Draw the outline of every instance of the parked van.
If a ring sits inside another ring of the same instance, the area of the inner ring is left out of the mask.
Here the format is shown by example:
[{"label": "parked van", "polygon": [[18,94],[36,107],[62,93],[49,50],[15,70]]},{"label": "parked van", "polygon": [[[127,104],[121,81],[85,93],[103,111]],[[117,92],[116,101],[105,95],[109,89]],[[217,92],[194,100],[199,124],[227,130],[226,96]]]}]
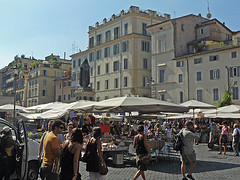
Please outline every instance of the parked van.
[{"label": "parked van", "polygon": [[6,126],[12,129],[12,133],[13,139],[19,143],[21,145],[16,150],[17,154],[16,161],[16,167],[14,172],[11,176],[10,179],[29,180],[37,180],[38,176],[39,168],[39,162],[37,158],[39,143],[27,137],[26,129],[25,124],[23,120],[18,121],[17,126],[17,127],[14,126],[9,122],[1,118],[0,119],[0,132],[2,131],[5,126]]}]

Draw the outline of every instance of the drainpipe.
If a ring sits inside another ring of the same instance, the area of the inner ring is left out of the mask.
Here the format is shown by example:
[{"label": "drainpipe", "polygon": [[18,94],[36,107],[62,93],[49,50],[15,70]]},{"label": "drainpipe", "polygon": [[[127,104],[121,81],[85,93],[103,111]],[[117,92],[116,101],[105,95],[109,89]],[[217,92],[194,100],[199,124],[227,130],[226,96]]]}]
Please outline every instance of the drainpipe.
[{"label": "drainpipe", "polygon": [[187,69],[187,100],[191,100],[189,99],[190,97],[190,87],[189,74],[189,62],[188,58],[184,58],[186,59]]}]

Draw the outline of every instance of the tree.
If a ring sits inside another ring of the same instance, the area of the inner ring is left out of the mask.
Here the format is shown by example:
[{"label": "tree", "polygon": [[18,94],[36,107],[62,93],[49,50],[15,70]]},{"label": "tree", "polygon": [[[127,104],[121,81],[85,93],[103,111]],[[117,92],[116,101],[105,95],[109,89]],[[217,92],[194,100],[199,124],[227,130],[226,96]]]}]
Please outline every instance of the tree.
[{"label": "tree", "polygon": [[236,85],[237,82],[236,81],[231,85],[229,85],[228,90],[226,90],[224,91],[224,95],[222,99],[217,102],[216,106],[217,108],[229,105],[233,104],[232,103],[232,88],[235,84]]}]

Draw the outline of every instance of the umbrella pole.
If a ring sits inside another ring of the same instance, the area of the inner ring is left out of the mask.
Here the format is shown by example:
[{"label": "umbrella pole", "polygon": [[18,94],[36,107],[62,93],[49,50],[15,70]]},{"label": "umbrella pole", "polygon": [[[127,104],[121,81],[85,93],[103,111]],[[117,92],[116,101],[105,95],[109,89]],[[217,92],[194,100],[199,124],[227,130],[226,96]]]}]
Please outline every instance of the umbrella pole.
[{"label": "umbrella pole", "polygon": [[193,121],[195,124],[195,112],[194,111],[195,109],[193,107]]}]

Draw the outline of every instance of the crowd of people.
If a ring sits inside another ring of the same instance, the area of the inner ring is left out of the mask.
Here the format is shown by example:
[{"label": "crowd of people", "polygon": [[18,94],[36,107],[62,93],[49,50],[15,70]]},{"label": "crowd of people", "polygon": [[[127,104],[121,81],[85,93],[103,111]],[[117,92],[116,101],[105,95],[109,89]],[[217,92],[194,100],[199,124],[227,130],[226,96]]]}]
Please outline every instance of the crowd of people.
[{"label": "crowd of people", "polygon": [[[83,149],[83,136],[91,133],[87,146],[88,158],[86,161],[86,169],[89,173],[89,180],[102,180],[106,179],[106,175],[100,175],[100,166],[106,166],[101,149],[101,141],[102,133],[99,122],[96,122],[89,119],[85,121],[84,125],[80,126],[76,117],[66,124],[60,120],[52,120],[48,122],[48,127],[42,136],[39,144],[38,157],[39,161],[41,161],[40,176],[43,180],[57,179],[64,180],[81,180],[81,175],[79,171],[79,161],[81,158],[81,152]],[[136,150],[136,162],[137,170],[136,175],[132,178],[135,180],[140,176],[144,179],[146,179],[144,171],[146,171],[150,160],[152,159],[151,153],[148,146],[147,139],[153,137],[159,137],[164,135],[166,142],[172,142],[175,136],[181,135],[183,145],[180,152],[182,178],[183,180],[190,179],[194,180],[192,173],[197,163],[196,156],[193,145],[198,143],[201,138],[203,128],[209,130],[209,143],[218,135],[219,128],[221,132],[219,136],[219,155],[222,154],[222,150],[226,155],[227,145],[230,139],[230,130],[229,125],[225,120],[220,124],[213,121],[209,124],[204,124],[197,121],[194,122],[190,120],[186,121],[185,120],[175,121],[167,120],[161,123],[158,120],[154,125],[150,122],[146,121],[142,123],[138,121],[132,125],[126,124],[120,124],[117,122],[110,122],[110,134],[117,136],[124,136],[133,137],[133,146]],[[0,157],[0,180],[4,179],[8,180],[11,174],[13,173],[15,164],[15,155],[13,150],[20,145],[12,139],[11,128],[7,127],[4,127],[1,133],[2,138],[5,142],[0,145],[4,144],[4,148],[1,147]],[[234,156],[239,156],[239,141],[240,131],[238,128],[238,124],[234,124],[232,135],[232,145],[234,152]],[[186,176],[186,165],[190,165],[188,174]],[[66,133],[62,132],[67,129]]]}]

